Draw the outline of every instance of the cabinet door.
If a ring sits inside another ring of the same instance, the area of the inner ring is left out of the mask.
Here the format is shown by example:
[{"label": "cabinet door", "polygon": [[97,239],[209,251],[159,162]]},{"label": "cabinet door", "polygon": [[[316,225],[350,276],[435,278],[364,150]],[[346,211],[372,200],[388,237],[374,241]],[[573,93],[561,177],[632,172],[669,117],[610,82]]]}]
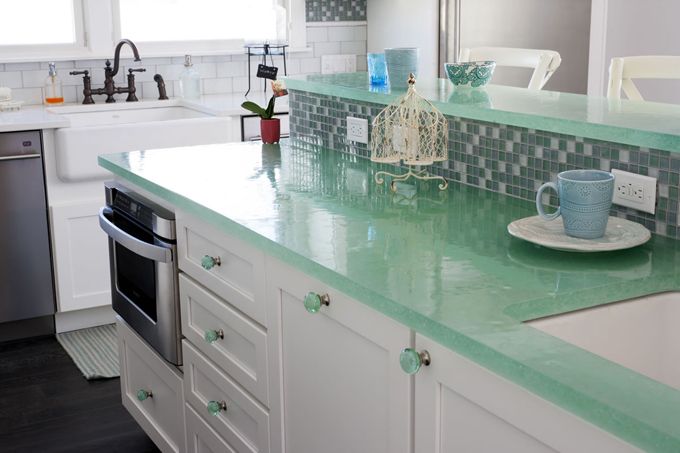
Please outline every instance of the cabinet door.
[{"label": "cabinet door", "polygon": [[121,375],[121,393],[123,405],[163,453],[178,453],[184,450],[185,441],[183,401],[182,376],[177,370],[166,362],[148,345],[118,316],[117,322]]},{"label": "cabinet door", "polygon": [[55,265],[58,311],[63,312],[110,305],[111,301],[108,244],[107,236],[100,228],[98,222],[98,211],[105,203],[103,196],[92,200],[75,204],[56,205],[51,207],[52,234]]},{"label": "cabinet door", "polygon": [[460,452],[495,453],[500,451],[529,453],[540,452],[621,452],[638,451],[634,447],[507,380],[421,335],[416,335],[416,347],[418,351],[428,351],[431,358],[431,364],[418,370],[415,381],[415,451],[431,453]]},{"label": "cabinet door", "polygon": [[[275,439],[272,445],[278,444],[283,451],[290,453],[350,453],[405,453],[411,451],[411,409],[412,379],[401,371],[399,364],[399,351],[410,344],[410,330],[329,287],[274,260],[267,260],[268,318],[274,320],[269,337],[270,355],[276,361],[269,370],[279,370],[272,374],[272,429],[276,430],[274,413],[278,412],[281,439]],[[313,314],[305,310],[304,297],[309,292],[329,295],[329,306],[322,305],[319,311]]]}]

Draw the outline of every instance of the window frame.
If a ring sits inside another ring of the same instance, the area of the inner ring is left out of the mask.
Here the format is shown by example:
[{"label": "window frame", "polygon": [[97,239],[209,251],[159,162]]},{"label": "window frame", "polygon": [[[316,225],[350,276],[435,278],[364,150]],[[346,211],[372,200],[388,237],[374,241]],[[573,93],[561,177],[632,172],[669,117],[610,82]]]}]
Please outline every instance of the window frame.
[{"label": "window frame", "polygon": [[[162,41],[153,42],[137,41],[133,39],[140,52],[149,55],[149,54],[158,56],[173,55],[171,56],[183,55],[188,53],[198,55],[205,53],[211,54],[223,52],[230,53],[236,52],[241,53],[246,42],[242,39],[206,40]],[[294,26],[298,25],[294,19],[293,5],[300,2],[303,6],[302,13],[302,20],[305,21],[304,12],[304,0],[297,1],[293,0],[284,0],[284,5],[286,9],[287,35],[289,38],[294,34],[298,40],[298,34],[293,31]],[[126,36],[122,36],[122,31],[120,12],[120,0],[112,0],[112,6],[113,34],[116,42],[123,38],[131,38]],[[291,43],[290,39],[288,40],[290,48],[297,47],[304,47],[307,41],[300,43]],[[302,36],[306,36],[305,32]]]},{"label": "window frame", "polygon": [[[118,0],[73,0],[76,29],[76,43],[67,45],[57,44],[10,46],[0,46],[0,63],[102,59],[111,58],[116,44],[120,39],[119,9]],[[231,55],[243,53],[243,42],[238,40],[222,41],[181,41],[150,43],[136,43],[143,58],[181,56],[187,53],[198,56],[207,55]],[[288,52],[307,52],[305,5],[305,0],[285,0],[288,31]]]},{"label": "window frame", "polygon": [[74,29],[75,39],[73,43],[50,44],[0,45],[0,62],[25,61],[29,60],[34,61],[45,56],[55,56],[51,59],[59,59],[66,56],[85,55],[87,52],[87,29],[86,25],[84,0],[73,0]]}]

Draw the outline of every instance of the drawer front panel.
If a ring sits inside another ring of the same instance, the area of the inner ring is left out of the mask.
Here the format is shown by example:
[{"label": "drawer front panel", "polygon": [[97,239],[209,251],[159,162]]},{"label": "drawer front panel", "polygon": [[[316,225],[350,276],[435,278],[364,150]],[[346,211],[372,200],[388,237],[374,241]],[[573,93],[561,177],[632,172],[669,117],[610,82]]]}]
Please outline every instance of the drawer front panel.
[{"label": "drawer front panel", "polygon": [[236,453],[236,450],[233,449],[201,418],[191,406],[185,405],[187,436],[187,453]]},{"label": "drawer front panel", "polygon": [[[184,383],[186,400],[207,423],[223,438],[239,452],[269,452],[269,411],[238,386],[233,380],[207,359],[185,339],[183,343],[184,363]],[[211,415],[207,408],[210,401],[226,404],[226,408],[216,415]]]},{"label": "drawer front panel", "polygon": [[[267,335],[264,330],[208,291],[201,287],[184,274],[180,274],[180,290],[183,334],[192,344],[231,376],[242,386],[268,407]],[[206,333],[211,341],[206,340]]]},{"label": "drawer front panel", "polygon": [[[123,404],[160,449],[165,452],[178,452],[184,449],[184,432],[182,376],[172,368],[145,343],[118,317],[117,327],[118,331],[121,369],[121,391]],[[142,402],[138,394],[140,391],[149,393]]]},{"label": "drawer front panel", "polygon": [[[179,265],[180,269],[214,292],[244,313],[262,325],[266,325],[264,302],[264,256],[261,252],[234,239],[210,226],[178,212],[177,217]],[[207,259],[208,263],[203,262]]]}]

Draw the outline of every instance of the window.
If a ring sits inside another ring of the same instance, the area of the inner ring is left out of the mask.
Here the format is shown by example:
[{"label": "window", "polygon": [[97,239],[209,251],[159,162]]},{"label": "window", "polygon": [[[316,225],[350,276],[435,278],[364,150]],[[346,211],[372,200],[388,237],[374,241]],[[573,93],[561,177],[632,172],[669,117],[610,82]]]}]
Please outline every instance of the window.
[{"label": "window", "polygon": [[109,58],[116,43],[121,37],[133,40],[145,56],[180,56],[186,53],[204,55],[243,51],[244,41],[287,41],[291,49],[306,48],[305,0],[12,0],[5,2],[0,29],[0,62],[95,58]]},{"label": "window", "polygon": [[287,41],[290,36],[288,24],[290,1],[282,0],[118,0],[116,13],[118,20],[117,29],[119,37],[130,38],[147,51],[159,51],[176,49],[184,51],[199,50],[231,50],[242,49],[243,43],[250,41]]},{"label": "window", "polygon": [[82,21],[82,5],[80,0],[23,0],[8,2],[4,7],[4,19],[0,28],[0,51],[4,54],[29,54],[38,49],[34,46],[40,46],[42,53],[71,49],[84,46]]}]

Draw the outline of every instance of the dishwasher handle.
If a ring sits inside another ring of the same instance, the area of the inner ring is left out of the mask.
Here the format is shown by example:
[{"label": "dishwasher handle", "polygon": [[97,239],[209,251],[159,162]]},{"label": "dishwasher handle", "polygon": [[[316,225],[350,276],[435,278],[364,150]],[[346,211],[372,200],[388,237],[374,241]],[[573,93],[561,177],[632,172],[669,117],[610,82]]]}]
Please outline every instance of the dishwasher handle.
[{"label": "dishwasher handle", "polygon": [[147,259],[162,263],[168,263],[172,262],[172,250],[168,248],[163,247],[147,243],[133,236],[116,226],[109,218],[113,211],[107,207],[102,207],[99,212],[99,222],[100,226],[107,234],[113,240],[138,255]]},{"label": "dishwasher handle", "polygon": [[42,157],[40,153],[34,153],[32,154],[23,154],[4,156],[0,155],[0,161],[9,161],[18,160],[29,159],[40,158]]}]

